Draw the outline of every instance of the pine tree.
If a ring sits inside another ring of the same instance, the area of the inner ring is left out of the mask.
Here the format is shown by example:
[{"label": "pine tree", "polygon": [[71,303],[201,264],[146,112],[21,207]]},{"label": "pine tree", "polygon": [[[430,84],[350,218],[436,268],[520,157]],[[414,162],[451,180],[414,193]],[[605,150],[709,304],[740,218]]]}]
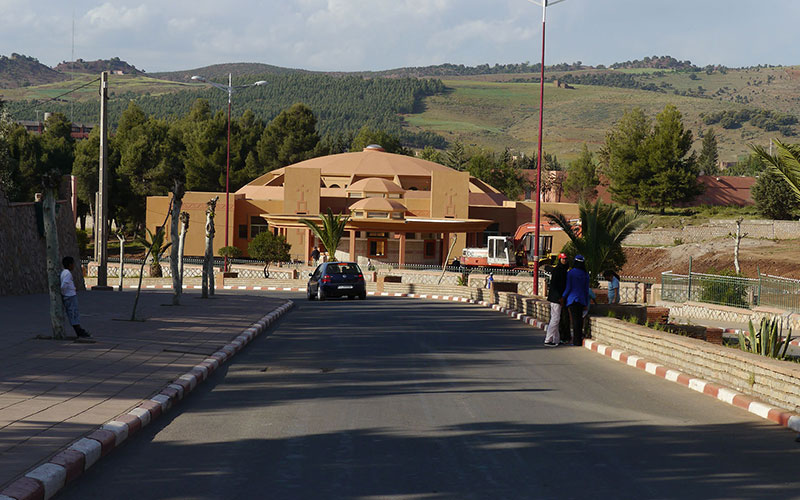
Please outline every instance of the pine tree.
[{"label": "pine tree", "polygon": [[287,110],[283,111],[267,125],[257,145],[258,157],[264,168],[263,173],[311,158],[320,140],[316,127],[316,119],[311,109],[303,103],[296,103]]},{"label": "pine tree", "polygon": [[599,179],[597,173],[597,166],[594,160],[594,156],[588,149],[587,145],[584,143],[582,151],[579,157],[575,160],[571,162],[567,170],[567,177],[564,183],[564,189],[566,194],[572,196],[576,196],[580,199],[591,200],[597,196],[597,185],[599,185]]},{"label": "pine tree", "polygon": [[705,133],[703,137],[702,146],[698,161],[698,165],[701,172],[705,175],[718,175],[718,148],[716,135],[713,128],[709,128]]},{"label": "pine tree", "polygon": [[647,144],[651,131],[650,121],[644,113],[642,109],[637,107],[624,114],[614,130],[608,133],[604,150],[604,159],[607,164],[605,170],[610,182],[609,190],[614,200],[621,203],[638,205],[643,198],[643,187],[652,174],[648,161]]},{"label": "pine tree", "polygon": [[662,112],[657,115],[652,134],[646,142],[649,171],[653,174],[643,184],[641,192],[651,205],[660,208],[663,214],[665,208],[679,202],[690,200],[702,192],[702,187],[697,178],[699,174],[694,153],[690,154],[692,143],[692,132],[684,128],[681,115],[675,106],[670,104]]}]

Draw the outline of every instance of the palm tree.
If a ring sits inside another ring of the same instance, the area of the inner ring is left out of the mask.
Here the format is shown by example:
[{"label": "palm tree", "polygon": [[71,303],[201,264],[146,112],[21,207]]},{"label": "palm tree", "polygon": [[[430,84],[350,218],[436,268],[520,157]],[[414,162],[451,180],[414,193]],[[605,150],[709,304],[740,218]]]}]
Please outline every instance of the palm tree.
[{"label": "palm tree", "polygon": [[774,138],[773,143],[777,149],[777,154],[771,154],[761,146],[751,145],[751,149],[761,158],[770,170],[779,175],[785,180],[794,192],[800,201],[800,144],[785,144]]},{"label": "palm tree", "polygon": [[154,233],[147,228],[145,228],[147,235],[146,237],[138,237],[137,240],[147,248],[148,248],[153,259],[150,265],[150,277],[162,277],[162,269],[160,263],[160,259],[172,243],[171,242],[164,244],[165,231],[161,227]]},{"label": "palm tree", "polygon": [[349,220],[349,216],[342,214],[334,215],[329,207],[328,213],[320,216],[322,226],[308,219],[302,219],[301,222],[308,226],[312,231],[322,242],[328,252],[331,261],[336,261],[335,252],[344,233],[345,226]]},{"label": "palm tree", "polygon": [[596,286],[603,271],[609,269],[616,271],[620,269],[626,260],[622,248],[622,241],[645,221],[636,213],[631,214],[616,206],[605,204],[598,200],[593,203],[585,201],[580,202],[579,211],[581,223],[578,231],[563,214],[558,212],[546,213],[545,217],[562,228],[571,240],[567,245],[573,247],[567,249],[569,253],[580,254],[584,256],[592,285]]}]

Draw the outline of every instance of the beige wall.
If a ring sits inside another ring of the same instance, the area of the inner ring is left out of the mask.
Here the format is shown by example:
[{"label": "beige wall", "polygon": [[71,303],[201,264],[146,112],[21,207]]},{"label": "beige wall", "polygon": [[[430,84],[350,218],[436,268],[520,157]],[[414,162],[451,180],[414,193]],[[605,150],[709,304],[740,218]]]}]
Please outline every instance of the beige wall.
[{"label": "beige wall", "polygon": [[469,176],[468,172],[433,170],[432,175],[432,182],[430,204],[430,213],[432,218],[453,218],[466,219],[469,215]]},{"label": "beige wall", "polygon": [[283,214],[299,214],[316,215],[320,213],[320,188],[321,176],[320,169],[303,168],[293,167],[285,167],[284,192]]}]

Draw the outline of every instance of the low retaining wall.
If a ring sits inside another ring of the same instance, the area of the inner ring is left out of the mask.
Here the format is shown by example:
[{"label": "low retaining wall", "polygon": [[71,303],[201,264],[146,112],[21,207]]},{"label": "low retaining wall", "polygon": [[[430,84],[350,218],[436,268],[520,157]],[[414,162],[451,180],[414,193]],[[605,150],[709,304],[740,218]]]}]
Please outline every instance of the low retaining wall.
[{"label": "low retaining wall", "polygon": [[[646,245],[673,246],[678,239],[683,243],[693,243],[707,241],[719,238],[724,238],[736,231],[736,223],[734,219],[726,220],[713,220],[701,225],[690,225],[679,228],[660,228],[636,231],[627,237],[624,242],[625,245]],[[741,226],[742,233],[746,233],[749,238],[759,238],[784,240],[800,238],[800,222],[796,221],[762,220],[743,220]]]},{"label": "low retaining wall", "polygon": [[689,374],[730,387],[764,401],[794,412],[800,411],[800,365],[794,363],[774,360],[766,357],[712,344],[695,339],[657,331],[611,318],[591,317],[590,321],[593,340],[664,364]]},{"label": "low retaining wall", "polygon": [[671,320],[687,320],[700,322],[704,320],[738,325],[744,328],[751,319],[754,325],[758,325],[763,318],[772,319],[779,318],[784,329],[791,328],[794,336],[800,333],[800,314],[788,312],[781,310],[766,308],[758,308],[750,309],[740,308],[696,302],[676,303],[659,301],[658,305],[669,308]]}]

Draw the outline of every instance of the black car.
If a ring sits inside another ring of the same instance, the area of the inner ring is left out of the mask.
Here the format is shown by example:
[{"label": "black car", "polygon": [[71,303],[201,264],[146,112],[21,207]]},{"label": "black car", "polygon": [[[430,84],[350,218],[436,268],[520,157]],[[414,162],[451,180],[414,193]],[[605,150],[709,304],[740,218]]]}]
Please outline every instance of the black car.
[{"label": "black car", "polygon": [[366,287],[363,274],[357,263],[351,262],[324,262],[318,266],[314,272],[309,274],[310,278],[307,285],[307,296],[310,301],[316,298],[323,300],[330,297],[339,297],[346,296],[351,299],[357,297],[363,300],[366,296]]}]

